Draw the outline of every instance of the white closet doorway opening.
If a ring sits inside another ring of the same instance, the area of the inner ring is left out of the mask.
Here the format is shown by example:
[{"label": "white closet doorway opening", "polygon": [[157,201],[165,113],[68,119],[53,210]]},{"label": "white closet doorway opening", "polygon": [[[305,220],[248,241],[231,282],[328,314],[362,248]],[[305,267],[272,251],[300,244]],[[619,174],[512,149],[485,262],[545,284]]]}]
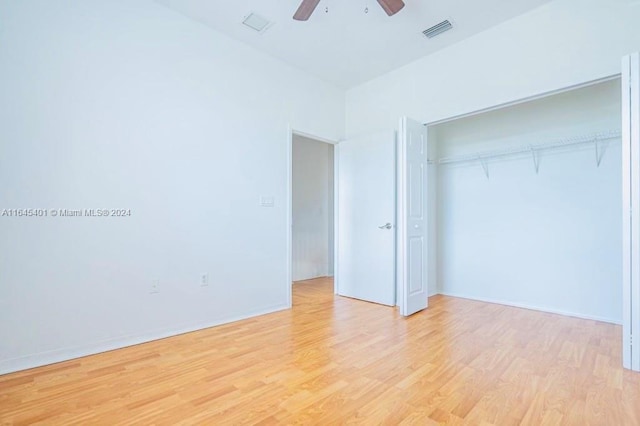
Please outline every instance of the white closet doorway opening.
[{"label": "white closet doorway opening", "polygon": [[429,140],[436,145],[437,155],[430,159],[437,170],[437,283],[441,294],[510,305],[619,324],[622,324],[621,175],[621,94],[620,79],[616,78],[583,87],[429,126]]}]

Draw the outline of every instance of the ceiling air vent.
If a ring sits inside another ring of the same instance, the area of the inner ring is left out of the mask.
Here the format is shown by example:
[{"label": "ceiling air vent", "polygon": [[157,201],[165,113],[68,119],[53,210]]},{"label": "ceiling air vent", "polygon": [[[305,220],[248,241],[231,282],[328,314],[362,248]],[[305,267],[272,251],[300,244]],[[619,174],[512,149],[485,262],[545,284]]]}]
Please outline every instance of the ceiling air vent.
[{"label": "ceiling air vent", "polygon": [[438,35],[451,29],[452,28],[452,24],[449,20],[445,20],[427,29],[422,32],[427,38],[432,38]]},{"label": "ceiling air vent", "polygon": [[264,31],[270,27],[272,23],[267,19],[255,13],[251,13],[246,16],[242,22],[244,25],[260,33],[264,32]]}]

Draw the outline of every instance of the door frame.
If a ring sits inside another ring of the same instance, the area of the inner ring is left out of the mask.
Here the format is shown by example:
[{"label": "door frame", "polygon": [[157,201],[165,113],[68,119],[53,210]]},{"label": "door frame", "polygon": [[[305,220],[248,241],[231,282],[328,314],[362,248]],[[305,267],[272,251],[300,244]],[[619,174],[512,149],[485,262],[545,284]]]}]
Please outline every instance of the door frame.
[{"label": "door frame", "polygon": [[640,221],[640,196],[638,192],[638,179],[640,175],[640,121],[637,116],[640,111],[640,53],[633,53],[622,58],[622,68],[622,185],[623,239],[622,243],[623,287],[623,367],[635,371],[640,371],[640,345],[637,338],[633,339],[634,335],[639,337],[640,321],[640,259],[638,255],[640,251],[640,232],[638,228]]},{"label": "door frame", "polygon": [[[335,147],[340,141],[326,138],[298,130],[290,124],[287,127],[287,176],[286,199],[286,284],[287,304],[290,310],[292,306],[292,287],[293,283],[292,278],[293,274],[292,249],[292,236],[293,180],[293,136],[296,135],[320,142],[329,144]],[[336,277],[338,268],[337,259],[337,240],[338,220],[337,213],[338,209],[337,184],[336,178],[337,168],[337,156],[334,154],[334,209],[333,213],[334,225],[333,258],[334,256],[334,293],[336,293],[337,287]]]}]

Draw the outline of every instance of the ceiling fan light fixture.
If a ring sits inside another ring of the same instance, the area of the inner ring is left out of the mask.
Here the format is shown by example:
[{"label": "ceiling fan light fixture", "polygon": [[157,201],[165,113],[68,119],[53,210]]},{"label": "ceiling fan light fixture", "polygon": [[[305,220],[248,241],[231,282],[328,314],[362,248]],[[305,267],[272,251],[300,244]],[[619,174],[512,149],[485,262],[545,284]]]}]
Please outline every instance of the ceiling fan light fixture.
[{"label": "ceiling fan light fixture", "polygon": [[[307,21],[321,0],[302,0],[293,17],[294,20],[301,21]],[[380,6],[381,6],[388,16],[392,16],[399,12],[405,5],[403,0],[377,0]],[[368,5],[365,8],[365,13],[368,13]],[[328,13],[328,7],[326,7],[324,11]]]},{"label": "ceiling fan light fixture", "polygon": [[257,14],[252,12],[246,16],[242,22],[244,25],[260,33],[262,33],[271,26],[272,22],[265,18]]}]

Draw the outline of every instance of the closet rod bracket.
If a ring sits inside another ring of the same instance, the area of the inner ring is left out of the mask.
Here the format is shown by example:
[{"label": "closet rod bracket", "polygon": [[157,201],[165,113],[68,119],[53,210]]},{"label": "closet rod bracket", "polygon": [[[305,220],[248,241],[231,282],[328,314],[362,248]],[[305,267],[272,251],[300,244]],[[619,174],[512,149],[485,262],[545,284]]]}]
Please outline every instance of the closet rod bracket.
[{"label": "closet rod bracket", "polygon": [[598,136],[596,136],[594,140],[595,149],[596,165],[598,167],[600,167],[601,163],[609,144],[610,139],[607,138],[603,139]]},{"label": "closet rod bracket", "polygon": [[479,156],[478,159],[479,160],[484,172],[487,179],[489,179],[489,172],[488,161],[486,158]]},{"label": "closet rod bracket", "polygon": [[531,152],[534,166],[534,169],[537,175],[539,172],[539,153],[534,147],[530,145],[529,147]]}]

